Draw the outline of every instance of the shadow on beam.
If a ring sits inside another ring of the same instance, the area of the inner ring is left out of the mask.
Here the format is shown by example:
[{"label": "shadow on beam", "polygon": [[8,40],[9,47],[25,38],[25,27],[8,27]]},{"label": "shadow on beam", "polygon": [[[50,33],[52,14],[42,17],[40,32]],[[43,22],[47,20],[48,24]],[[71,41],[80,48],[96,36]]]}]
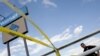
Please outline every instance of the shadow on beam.
[{"label": "shadow on beam", "polygon": [[[85,36],[79,39],[67,44],[61,47],[57,48],[59,50],[63,49],[74,44],[78,42],[86,39],[91,37],[92,36],[96,35],[96,34],[100,33],[100,30],[99,30],[95,32]],[[46,56],[51,54],[55,52],[55,50],[53,50],[49,52],[41,56]]]}]

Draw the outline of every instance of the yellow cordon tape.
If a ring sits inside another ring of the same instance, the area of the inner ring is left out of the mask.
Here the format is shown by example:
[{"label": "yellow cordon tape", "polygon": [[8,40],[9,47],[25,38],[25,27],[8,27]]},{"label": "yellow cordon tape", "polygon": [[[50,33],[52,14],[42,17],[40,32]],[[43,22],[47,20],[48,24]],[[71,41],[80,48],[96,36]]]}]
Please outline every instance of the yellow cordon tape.
[{"label": "yellow cordon tape", "polygon": [[52,48],[51,46],[37,39],[31,37],[23,34],[9,29],[4,27],[0,27],[0,32],[2,32],[10,34],[14,34],[16,36],[27,39],[28,40],[29,40],[42,45],[47,47]]},{"label": "yellow cordon tape", "polygon": [[39,33],[45,37],[45,39],[47,39],[53,47],[53,48],[56,52],[56,56],[61,56],[59,52],[56,48],[52,43],[49,38],[38,26],[39,25],[36,25],[32,19],[28,17],[18,8],[14,6],[12,6],[14,5],[9,2],[7,1],[9,0],[3,0],[3,4],[4,3],[8,6],[15,11],[20,15],[21,15],[27,20],[36,28]]}]

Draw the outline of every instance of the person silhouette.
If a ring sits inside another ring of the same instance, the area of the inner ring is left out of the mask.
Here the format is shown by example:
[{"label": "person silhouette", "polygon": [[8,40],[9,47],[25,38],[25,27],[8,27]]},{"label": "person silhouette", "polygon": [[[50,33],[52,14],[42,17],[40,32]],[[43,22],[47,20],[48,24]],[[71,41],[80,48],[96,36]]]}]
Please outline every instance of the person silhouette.
[{"label": "person silhouette", "polygon": [[[94,45],[89,45],[87,46],[83,43],[80,44],[81,46],[84,50],[83,49],[84,52],[91,49],[97,47]],[[99,56],[99,51],[95,51],[97,52],[94,52],[90,54],[86,55],[87,56]]]}]

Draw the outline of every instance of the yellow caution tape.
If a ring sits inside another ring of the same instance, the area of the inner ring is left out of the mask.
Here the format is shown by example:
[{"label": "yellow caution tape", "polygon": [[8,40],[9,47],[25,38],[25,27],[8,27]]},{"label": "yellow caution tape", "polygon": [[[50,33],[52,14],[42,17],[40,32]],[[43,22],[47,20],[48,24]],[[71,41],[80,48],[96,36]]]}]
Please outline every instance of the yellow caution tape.
[{"label": "yellow caution tape", "polygon": [[28,17],[19,9],[12,4],[7,1],[9,0],[3,0],[3,4],[4,3],[9,6],[9,7],[15,11],[20,15],[21,15],[27,20],[37,29],[39,33],[45,37],[45,39],[47,39],[53,47],[53,48],[56,52],[56,54],[57,56],[61,56],[59,52],[52,43],[49,38],[38,26],[39,25],[36,25],[32,19]]},{"label": "yellow caution tape", "polygon": [[9,29],[4,27],[0,27],[0,31],[5,33],[12,34],[19,37],[24,38],[31,41],[35,42],[44,46],[52,48],[51,46],[37,39],[27,36],[23,34]]},{"label": "yellow caution tape", "polygon": [[58,52],[60,51],[56,49],[56,56],[61,56],[60,52]]}]

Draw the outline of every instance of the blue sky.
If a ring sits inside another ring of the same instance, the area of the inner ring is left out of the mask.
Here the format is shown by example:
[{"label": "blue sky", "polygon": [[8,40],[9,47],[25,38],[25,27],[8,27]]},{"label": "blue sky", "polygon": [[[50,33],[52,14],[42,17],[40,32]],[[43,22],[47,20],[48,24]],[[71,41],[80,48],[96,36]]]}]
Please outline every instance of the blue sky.
[{"label": "blue sky", "polygon": [[[20,8],[24,6],[24,5],[28,7],[29,14],[28,16],[32,18],[35,22],[49,37],[55,45],[57,47],[59,47],[68,43],[81,37],[82,36],[86,35],[98,29],[100,29],[100,0],[10,0],[10,2],[11,2],[16,5],[16,6]],[[40,56],[45,53],[51,50],[51,49],[48,48],[43,46],[39,45],[36,44],[29,41],[28,40],[28,44],[30,53],[31,56],[35,55],[36,56]],[[12,55],[15,56],[25,56],[25,52],[24,50],[23,43],[22,39],[17,39],[12,42],[11,43]],[[81,43],[78,43],[61,51],[62,56],[68,56],[72,55],[72,53],[76,54],[82,52],[82,50],[79,45]],[[26,35],[33,36],[40,39],[45,42],[47,41],[35,30],[31,24],[27,21],[27,22],[29,33]],[[6,17],[10,14],[14,12],[14,11],[9,8],[5,5],[1,3],[0,4],[0,14]],[[97,36],[100,36],[100,35],[98,35],[84,41],[81,41],[86,43],[93,44],[98,44],[98,43],[100,40],[100,38]],[[6,47],[3,43],[2,45],[2,37],[0,34],[0,56],[6,56]],[[81,51],[79,52],[75,52],[76,50]],[[49,56],[55,56],[53,54]],[[43,52],[43,53],[40,52],[44,51]],[[16,49],[19,48],[18,50]],[[8,12],[9,10],[9,14]],[[39,47],[41,46],[41,48]],[[96,40],[98,41],[95,41]],[[92,41],[94,42],[91,42]],[[90,42],[92,43],[89,43]],[[45,51],[46,50],[48,51]]]}]

